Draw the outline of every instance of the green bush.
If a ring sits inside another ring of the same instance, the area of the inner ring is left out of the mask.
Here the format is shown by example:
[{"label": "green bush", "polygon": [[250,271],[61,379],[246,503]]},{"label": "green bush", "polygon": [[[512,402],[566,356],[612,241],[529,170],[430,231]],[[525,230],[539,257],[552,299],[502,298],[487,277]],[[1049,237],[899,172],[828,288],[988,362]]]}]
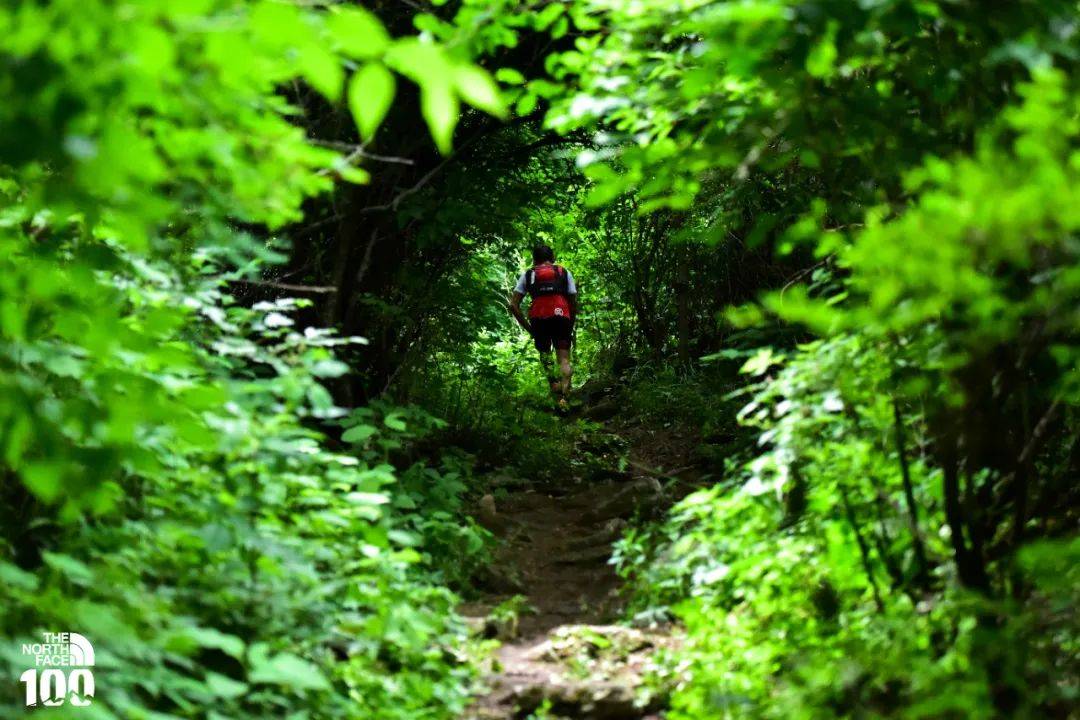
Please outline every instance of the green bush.
[{"label": "green bush", "polygon": [[[893,435],[894,421],[883,354],[868,352],[861,338],[842,337],[805,346],[788,361],[765,354],[749,367],[774,373],[744,410],[744,421],[758,426],[771,450],[748,463],[741,484],[723,483],[685,498],[659,526],[632,530],[620,544],[615,558],[631,585],[634,610],[641,619],[675,617],[686,625],[688,648],[676,661],[685,681],[675,698],[676,718],[992,717],[1005,705],[1015,717],[1039,717],[1067,708],[1078,678],[1070,658],[1078,638],[1074,614],[1062,610],[1072,604],[1077,589],[1057,577],[1077,548],[1076,540],[1033,546],[999,570],[1034,593],[1025,605],[989,599],[961,588],[956,579],[946,532],[918,532],[932,577],[921,577]],[[925,525],[943,526],[939,471],[914,458],[908,469]]]},{"label": "green bush", "polygon": [[[999,403],[1013,402],[1001,373],[989,387],[975,383],[975,373],[1000,352],[1039,367],[1038,380],[1025,385],[1028,402],[1043,394],[1045,424],[1059,403],[1075,404],[1075,318],[1057,311],[1075,297],[1071,200],[1075,99],[1061,92],[1061,77],[1049,73],[1024,89],[1026,103],[1005,115],[1012,149],[998,149],[989,135],[975,158],[931,162],[911,179],[923,193],[910,211],[890,222],[873,222],[841,254],[845,295],[768,301],[780,314],[809,323],[830,337],[801,346],[788,357],[766,348],[746,362],[744,371],[762,378],[740,418],[758,431],[763,451],[747,465],[740,484],[698,492],[678,505],[664,526],[623,542],[621,560],[645,607],[669,607],[686,622],[690,639],[689,682],[675,700],[680,717],[1040,717],[1062,715],[1075,699],[1079,679],[1071,659],[1079,633],[1075,615],[1060,610],[1075,601],[1075,589],[1054,577],[1077,550],[1075,538],[1020,547],[1028,527],[1056,528],[1071,509],[1034,500],[1032,506],[1005,504],[1005,491],[1023,470],[980,443],[1004,427],[971,426],[987,392]],[[1060,487],[1059,453],[1034,451],[1037,433],[1028,429],[1027,452],[1042,472],[1024,492],[1043,499]],[[1056,346],[1030,345],[1025,326],[1060,337]],[[964,488],[957,483],[956,434],[965,438]],[[1034,205],[1033,196],[1056,198]]]},{"label": "green bush", "polygon": [[[280,259],[280,241],[261,236],[303,217],[302,203],[339,180],[362,183],[369,175],[350,158],[309,142],[289,94],[305,85],[324,102],[348,104],[365,136],[375,132],[393,96],[394,70],[422,87],[423,113],[439,146],[447,152],[460,98],[500,114],[495,86],[486,73],[436,44],[391,37],[376,17],[359,6],[257,1],[123,3],[61,0],[0,7],[0,84],[6,99],[0,113],[0,452],[5,521],[0,529],[0,671],[16,679],[26,663],[14,649],[43,632],[83,631],[97,648],[98,694],[86,717],[453,717],[464,707],[471,672],[457,655],[465,632],[451,612],[455,599],[412,547],[404,514],[388,511],[399,478],[392,468],[332,450],[318,429],[342,414],[321,382],[347,372],[333,350],[361,340],[298,325],[296,310],[307,303],[285,299],[242,306],[232,297],[237,285],[259,284],[261,268]],[[3,715],[12,715],[19,694],[4,694]]]},{"label": "green bush", "polygon": [[[98,649],[99,695],[93,709],[101,715],[139,716],[151,709],[178,716],[200,715],[213,706],[222,717],[260,716],[301,708],[312,716],[409,717],[436,709],[450,718],[464,703],[471,673],[449,649],[462,644],[465,630],[452,617],[454,599],[409,546],[408,519],[386,513],[399,481],[392,467],[325,450],[320,434],[304,426],[303,418],[322,419],[339,414],[318,379],[342,372],[330,349],[344,342],[328,333],[299,333],[292,326],[288,301],[243,308],[230,303],[214,280],[200,282],[196,291],[160,266],[152,273],[129,274],[147,313],[183,306],[185,328],[199,331],[179,369],[161,365],[144,376],[174,408],[169,422],[134,434],[142,453],[123,458],[111,500],[90,519],[59,522],[39,500],[27,498],[21,520],[31,533],[42,564],[35,573],[1,561],[3,618],[0,629],[11,640],[34,641],[29,629],[83,629]],[[25,659],[9,651],[2,661],[6,673],[16,678]],[[0,549],[11,559],[13,537]],[[201,401],[193,407],[180,401],[194,395]]]}]

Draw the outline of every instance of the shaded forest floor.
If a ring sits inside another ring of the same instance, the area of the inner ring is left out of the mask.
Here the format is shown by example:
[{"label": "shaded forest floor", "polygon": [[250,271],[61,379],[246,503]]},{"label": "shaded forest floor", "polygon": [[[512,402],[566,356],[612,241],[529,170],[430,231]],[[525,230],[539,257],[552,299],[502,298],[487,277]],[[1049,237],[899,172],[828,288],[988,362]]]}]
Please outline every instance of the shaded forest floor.
[{"label": "shaded forest floor", "polygon": [[583,416],[597,420],[573,448],[577,472],[561,480],[538,481],[499,472],[490,476],[489,493],[480,501],[475,517],[499,538],[494,562],[481,583],[487,591],[481,599],[464,605],[460,610],[479,632],[502,642],[485,667],[486,690],[466,717],[471,719],[545,717],[632,719],[661,717],[665,693],[650,679],[656,654],[677,646],[678,638],[669,628],[641,628],[619,623],[625,616],[625,601],[611,558],[613,546],[632,521],[659,517],[668,506],[696,485],[686,442],[659,429],[624,419],[612,398],[584,407]]}]

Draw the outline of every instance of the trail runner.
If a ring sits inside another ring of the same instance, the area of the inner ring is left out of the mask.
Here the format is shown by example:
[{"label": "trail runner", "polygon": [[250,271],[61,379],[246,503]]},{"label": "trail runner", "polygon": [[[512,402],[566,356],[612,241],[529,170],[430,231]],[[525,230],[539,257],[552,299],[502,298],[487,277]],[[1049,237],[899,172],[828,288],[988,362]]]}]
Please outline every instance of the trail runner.
[{"label": "trail runner", "polygon": [[[517,322],[532,336],[552,392],[561,410],[568,407],[567,397],[571,387],[572,370],[570,352],[573,342],[574,319],[578,310],[576,282],[569,271],[556,263],[552,247],[542,244],[533,248],[533,267],[522,273],[511,296],[510,310]],[[527,317],[522,311],[521,302],[527,294],[530,298]],[[552,363],[551,352],[554,347],[559,374],[556,374]]]}]

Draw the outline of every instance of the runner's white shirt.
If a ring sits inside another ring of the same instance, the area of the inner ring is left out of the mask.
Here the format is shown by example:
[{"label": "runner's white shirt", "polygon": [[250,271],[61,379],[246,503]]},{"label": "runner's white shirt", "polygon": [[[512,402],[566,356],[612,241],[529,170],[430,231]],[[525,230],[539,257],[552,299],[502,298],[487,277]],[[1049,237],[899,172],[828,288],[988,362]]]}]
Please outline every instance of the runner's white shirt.
[{"label": "runner's white shirt", "polygon": [[[527,276],[531,268],[521,274],[513,291],[525,296],[527,293]],[[577,289],[575,280],[569,270],[564,268],[566,273],[568,294],[573,295],[577,295]]]}]

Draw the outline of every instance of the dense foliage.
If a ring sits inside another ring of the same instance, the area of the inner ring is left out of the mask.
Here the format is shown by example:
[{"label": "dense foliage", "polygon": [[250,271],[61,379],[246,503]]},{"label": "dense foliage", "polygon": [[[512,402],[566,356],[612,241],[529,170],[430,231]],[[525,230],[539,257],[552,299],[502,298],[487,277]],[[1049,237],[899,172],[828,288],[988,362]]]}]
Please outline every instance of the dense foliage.
[{"label": "dense foliage", "polygon": [[[505,298],[533,243],[548,242],[580,281],[576,385],[619,385],[623,414],[692,443],[699,484],[664,517],[633,525],[615,553],[637,622],[670,621],[686,630],[686,646],[662,672],[675,678],[672,718],[1069,717],[1077,702],[1080,431],[1080,94],[1075,0],[1023,0],[997,5],[939,0],[611,0],[373,3],[254,0],[53,0],[0,7],[0,425],[0,673],[14,682],[24,663],[17,646],[43,631],[91,629],[108,682],[86,713],[101,717],[459,717],[474,687],[468,635],[453,609],[487,562],[494,539],[466,516],[483,472],[506,466],[555,481],[586,473],[571,450],[591,424],[554,417],[532,350],[505,313]],[[16,690],[0,699],[6,713],[22,706]]]},{"label": "dense foliage", "polygon": [[[301,218],[303,200],[331,188],[333,178],[363,182],[367,173],[338,152],[313,145],[297,125],[287,89],[301,79],[330,102],[341,98],[345,87],[361,131],[374,131],[394,91],[388,66],[421,81],[423,113],[437,141],[445,145],[456,118],[458,97],[501,113],[493,82],[483,71],[414,38],[392,39],[373,15],[356,7],[318,9],[273,2],[59,3],[10,5],[1,11],[3,111],[2,289],[0,299],[4,524],[0,544],[3,636],[34,642],[38,631],[81,628],[92,634],[109,683],[91,710],[99,717],[196,716],[451,717],[465,705],[470,671],[446,649],[462,642],[462,628],[449,614],[455,598],[442,584],[434,549],[414,550],[439,520],[411,521],[386,452],[407,425],[397,416],[352,415],[344,439],[383,434],[383,453],[335,452],[319,430],[343,415],[321,382],[348,372],[333,350],[362,340],[296,324],[293,315],[305,303],[286,299],[239,305],[228,288],[278,256],[275,243],[254,233]],[[14,684],[24,662],[14,642],[3,642],[3,673]],[[429,469],[452,496],[457,490],[434,459]],[[2,701],[13,708],[22,693],[10,692]],[[421,76],[414,63],[430,54]]]}]

